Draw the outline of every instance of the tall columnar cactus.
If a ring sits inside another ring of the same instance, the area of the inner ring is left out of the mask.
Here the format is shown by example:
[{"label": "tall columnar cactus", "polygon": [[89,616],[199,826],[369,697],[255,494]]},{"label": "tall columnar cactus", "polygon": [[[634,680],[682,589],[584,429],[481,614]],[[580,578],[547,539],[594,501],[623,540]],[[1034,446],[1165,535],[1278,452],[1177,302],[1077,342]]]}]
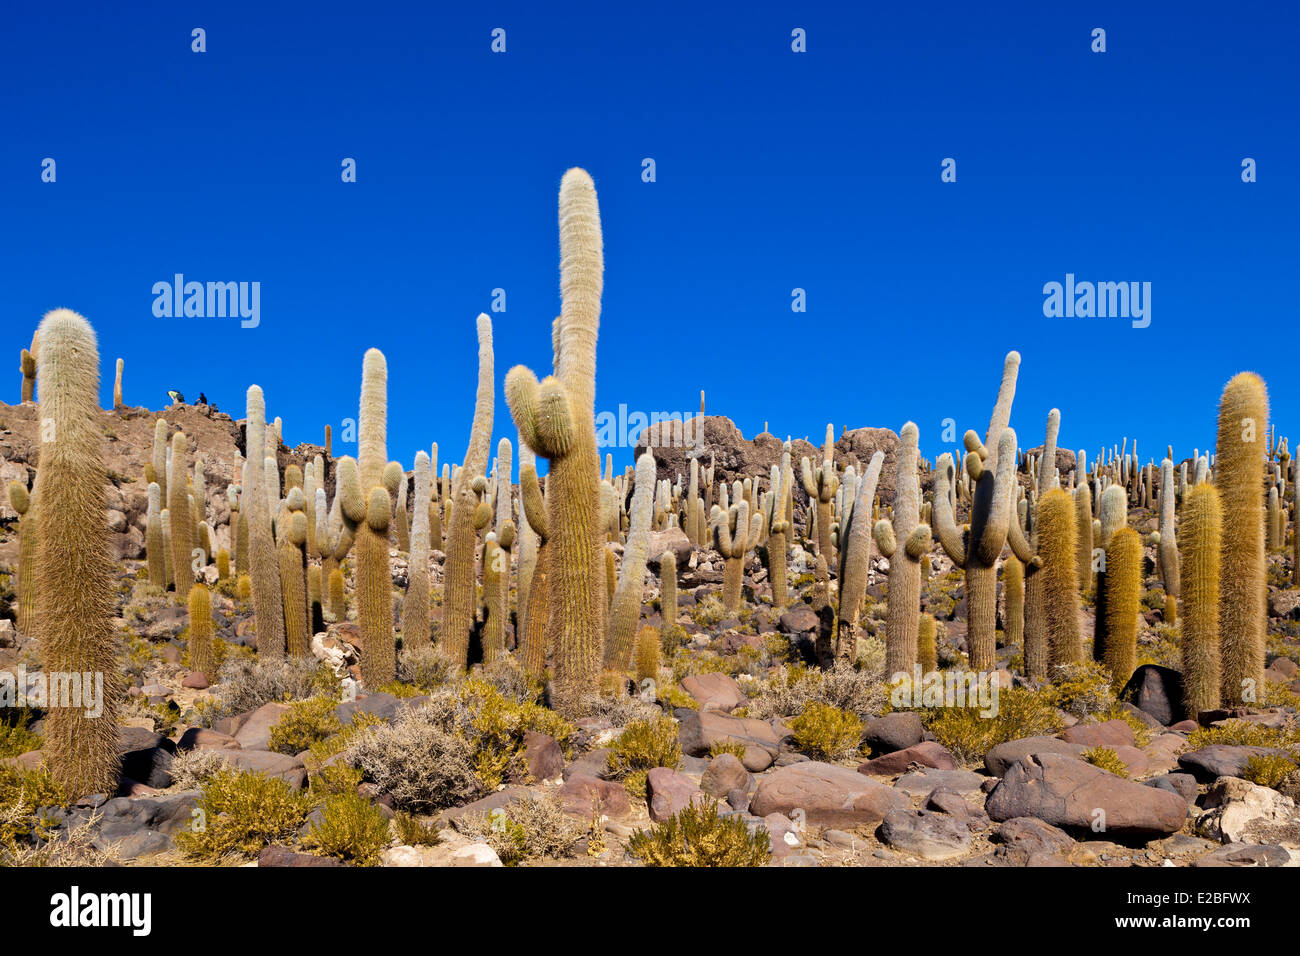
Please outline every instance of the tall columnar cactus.
[{"label": "tall columnar cactus", "polygon": [[150,580],[151,584],[165,589],[167,585],[167,564],[161,514],[161,487],[154,482],[149,484],[146,523],[146,555]]},{"label": "tall columnar cactus", "polygon": [[1293,464],[1292,535],[1293,555],[1292,578],[1293,585],[1300,586],[1300,468]]},{"label": "tall columnar cactus", "polygon": [[[856,660],[858,620],[866,590],[874,528],[872,505],[884,459],[884,451],[877,451],[872,457],[862,481],[857,484],[855,498],[841,524],[844,543],[840,550],[839,595],[836,630],[835,655],[837,659],[851,663]],[[780,563],[784,575],[784,557],[782,553]],[[773,526],[784,525],[782,519]],[[783,538],[783,532],[772,536]],[[773,541],[769,537],[769,550]]]},{"label": "tall columnar cactus", "polygon": [[834,433],[832,424],[828,424],[823,449],[823,461],[815,473],[807,457],[801,458],[801,476],[804,488],[810,499],[810,513],[815,515],[817,553],[826,556],[828,566],[833,560],[831,536],[832,521],[831,504],[835,497],[839,482],[834,463]]},{"label": "tall columnar cactus", "polygon": [[388,534],[392,516],[392,502],[389,489],[383,483],[386,466],[387,366],[383,353],[372,347],[364,355],[358,427],[358,476],[361,493],[366,499],[365,521],[357,522],[354,541],[358,619],[364,651],[362,657],[362,683],[371,690],[393,680],[396,672],[396,657]]},{"label": "tall columnar cactus", "polygon": [[42,423],[36,494],[39,529],[37,563],[42,580],[37,599],[36,626],[46,674],[78,675],[82,699],[51,698],[47,703],[43,754],[55,779],[70,796],[114,791],[118,784],[117,712],[124,688],[117,656],[119,641],[112,621],[116,612],[113,567],[109,553],[104,490],[107,478],[102,456],[98,400],[99,370],[96,336],[88,322],[75,312],[60,308],[45,315],[39,328],[39,412]]},{"label": "tall columnar cactus", "polygon": [[919,521],[919,486],[917,468],[919,431],[914,423],[908,421],[900,431],[892,522],[881,519],[874,525],[874,537],[881,552],[890,562],[886,626],[886,675],[891,677],[899,673],[911,676],[917,657],[917,637],[920,609],[920,558],[934,547],[930,527]]},{"label": "tall columnar cactus", "polygon": [[159,483],[164,503],[169,501],[167,482],[167,458],[169,446],[169,429],[167,421],[161,418],[156,421],[151,463],[154,475],[153,480]]},{"label": "tall columnar cactus", "polygon": [[518,524],[518,537],[517,606],[516,625],[517,645],[522,647],[522,636],[527,626],[526,622],[533,580],[537,568],[539,541],[537,533],[528,520],[527,510],[523,507],[523,474],[525,467],[535,469],[535,454],[521,441],[519,445],[520,489],[520,516]]},{"label": "tall columnar cactus", "polygon": [[1275,483],[1268,489],[1266,520],[1266,550],[1271,551],[1280,549],[1284,542],[1282,531],[1283,525],[1281,518],[1281,509],[1278,488]]},{"label": "tall columnar cactus", "polygon": [[677,587],[677,565],[675,552],[667,549],[659,558],[661,596],[660,601],[664,632],[669,633],[677,626],[678,612]]},{"label": "tall columnar cactus", "polygon": [[262,389],[253,384],[247,391],[246,440],[247,456],[243,514],[247,514],[249,575],[257,632],[257,653],[262,660],[282,658],[285,653],[285,630],[278,560],[267,502],[263,451],[266,441],[265,404]]},{"label": "tall columnar cactus", "polygon": [[602,662],[605,609],[601,589],[603,532],[600,520],[599,462],[594,422],[595,356],[603,278],[603,255],[599,212],[594,184],[587,172],[577,168],[567,171],[561,183],[560,218],[562,314],[553,328],[554,374],[539,383],[534,373],[517,365],[506,377],[506,397],[521,437],[537,454],[550,460],[546,500],[551,553],[547,581],[552,590],[548,627],[557,667],[556,701],[562,709],[581,709],[579,701],[596,684]]},{"label": "tall columnar cactus", "polygon": [[486,314],[480,314],[477,319],[479,365],[475,409],[469,444],[458,476],[454,477],[447,534],[444,570],[444,609],[441,629],[443,649],[454,666],[462,670],[467,666],[470,638],[475,623],[476,601],[475,575],[477,538],[474,523],[478,499],[472,483],[484,474],[489,456],[493,414],[494,382],[494,363],[491,322]]},{"label": "tall columnar cactus", "polygon": [[124,360],[119,357],[116,361],[115,380],[113,394],[113,406],[115,410],[124,406],[122,387],[122,382],[124,367]]},{"label": "tall columnar cactus", "polygon": [[937,671],[937,621],[931,614],[925,613],[920,616],[918,624],[918,652],[917,657],[923,674],[927,674]]},{"label": "tall columnar cactus", "polygon": [[1175,523],[1175,492],[1174,469],[1171,459],[1165,458],[1161,464],[1160,473],[1161,483],[1160,490],[1159,565],[1166,595],[1164,620],[1172,625],[1177,620],[1177,605],[1180,593],[1180,568]]},{"label": "tall columnar cactus", "polygon": [[192,586],[188,595],[189,629],[188,647],[191,671],[201,672],[210,684],[217,679],[217,667],[213,642],[214,626],[212,617],[210,593],[204,583],[197,583]]},{"label": "tall columnar cactus", "polygon": [[428,644],[430,639],[430,579],[428,566],[430,546],[429,506],[430,462],[427,454],[420,450],[416,455],[414,465],[415,489],[407,590],[403,608],[402,631],[403,644],[407,647],[422,647]]},{"label": "tall columnar cactus", "polygon": [[37,369],[38,333],[34,336],[31,348],[22,350],[20,357],[20,369],[22,376],[21,402],[34,402],[35,396]]},{"label": "tall columnar cactus", "polygon": [[1260,475],[1264,453],[1263,441],[1268,429],[1268,397],[1264,381],[1254,373],[1242,372],[1226,385],[1220,401],[1214,468],[1215,483],[1220,493],[1223,513],[1220,595],[1221,681],[1223,700],[1230,705],[1257,702],[1264,689],[1264,653],[1266,614],[1266,588],[1263,499]]},{"label": "tall columnar cactus", "polygon": [[290,489],[281,512],[278,539],[278,555],[288,654],[300,658],[310,656],[311,633],[308,625],[311,620],[306,578],[306,547],[307,523],[303,505],[304,498],[301,487],[294,486]]},{"label": "tall columnar cactus", "polygon": [[1108,630],[1110,618],[1108,611],[1108,601],[1112,592],[1108,584],[1108,569],[1111,543],[1118,532],[1127,527],[1128,498],[1122,485],[1115,484],[1107,487],[1102,495],[1100,507],[1099,533],[1097,537],[1098,546],[1101,550],[1100,559],[1096,565],[1096,593],[1094,622],[1093,660],[1103,663],[1107,661]]},{"label": "tall columnar cactus", "polygon": [[722,595],[722,602],[727,612],[735,612],[739,607],[742,595],[743,575],[746,553],[756,546],[762,523],[759,515],[750,516],[749,503],[742,497],[738,503],[730,505],[726,511],[715,504],[711,517],[714,546],[724,559],[724,575]]},{"label": "tall columnar cactus", "polygon": [[187,600],[189,590],[195,579],[194,567],[195,525],[185,478],[186,470],[185,459],[189,442],[183,432],[179,431],[172,438],[172,479],[169,483],[168,509],[170,514],[172,529],[171,542],[173,572],[177,602]]},{"label": "tall columnar cactus", "polygon": [[1101,659],[1111,675],[1112,685],[1118,689],[1127,682],[1136,666],[1136,646],[1143,578],[1143,554],[1141,538],[1136,530],[1124,526],[1115,532],[1106,551],[1105,600],[1105,630]]},{"label": "tall columnar cactus", "polygon": [[690,458],[690,475],[689,479],[686,521],[686,531],[688,539],[693,546],[699,546],[702,542],[701,528],[703,524],[702,503],[699,496],[699,486],[700,466],[697,458]]},{"label": "tall columnar cactus", "polygon": [[1005,561],[1003,566],[1004,608],[1004,633],[1007,646],[1022,646],[1024,637],[1025,565],[1013,553]]},{"label": "tall columnar cactus", "polygon": [[39,577],[36,568],[37,539],[40,535],[40,526],[36,519],[36,510],[33,506],[36,493],[28,494],[27,486],[17,481],[10,481],[9,486],[9,504],[18,514],[18,629],[25,634],[35,634],[36,618],[36,595]]},{"label": "tall columnar cactus", "polygon": [[1041,560],[1041,567],[1037,573],[1042,580],[1044,625],[1052,667],[1079,662],[1082,658],[1081,634],[1078,617],[1080,606],[1077,571],[1075,566],[1077,538],[1074,517],[1074,505],[1069,493],[1061,489],[1051,489],[1041,497],[1038,506],[1038,556]]},{"label": "tall columnar cactus", "polygon": [[[393,512],[393,523],[397,549],[409,555],[411,547],[410,534],[410,513],[408,509],[408,482],[404,473],[401,473],[397,480],[397,489],[396,500]],[[398,465],[398,472],[402,470]]]},{"label": "tall columnar cactus", "polygon": [[1084,454],[1081,450],[1076,460],[1076,487],[1073,493],[1075,506],[1075,521],[1078,532],[1078,540],[1076,558],[1080,591],[1083,596],[1091,595],[1093,586],[1093,508],[1091,491],[1084,470]]},{"label": "tall columnar cactus", "polygon": [[550,554],[547,509],[543,493],[535,469],[535,461],[523,457],[522,450],[526,445],[521,444],[520,489],[521,509],[528,527],[536,534],[537,550],[525,607],[522,615],[523,625],[519,643],[521,663],[528,674],[538,677],[544,675],[548,650],[548,610],[551,591],[547,572]]},{"label": "tall columnar cactus", "polygon": [[655,483],[656,467],[653,455],[648,451],[639,457],[636,464],[635,483],[631,508],[631,521],[610,617],[604,652],[605,669],[624,670],[630,667],[642,604]]},{"label": "tall columnar cactus", "polygon": [[1194,720],[1201,711],[1218,709],[1221,701],[1220,620],[1220,594],[1222,543],[1222,509],[1219,492],[1213,485],[1202,483],[1192,487],[1184,497],[1179,542],[1182,592],[1181,635],[1183,669],[1184,716]]},{"label": "tall columnar cactus", "polygon": [[494,557],[495,584],[497,592],[492,598],[497,612],[485,622],[484,635],[485,661],[489,663],[506,655],[505,625],[509,615],[510,570],[512,565],[512,556],[518,536],[514,518],[511,475],[513,462],[513,450],[509,440],[503,437],[498,443],[496,489],[494,502],[496,546]]}]

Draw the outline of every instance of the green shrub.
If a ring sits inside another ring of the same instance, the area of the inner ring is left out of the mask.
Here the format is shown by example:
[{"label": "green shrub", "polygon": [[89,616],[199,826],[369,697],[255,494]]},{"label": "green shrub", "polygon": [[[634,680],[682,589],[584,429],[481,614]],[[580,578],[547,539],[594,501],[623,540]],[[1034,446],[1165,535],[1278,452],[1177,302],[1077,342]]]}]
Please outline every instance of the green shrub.
[{"label": "green shrub", "polygon": [[562,859],[575,856],[576,846],[586,834],[586,829],[567,815],[559,802],[551,797],[515,801],[488,814],[476,813],[464,814],[456,822],[457,829],[471,838],[487,842],[507,867],[526,860],[540,858]]},{"label": "green shrub", "polygon": [[725,753],[733,755],[739,759],[743,759],[747,747],[743,743],[733,740],[719,740],[710,744],[709,751],[710,757],[714,758]]},{"label": "green shrub", "polygon": [[678,736],[678,723],[674,718],[660,717],[653,721],[639,720],[629,723],[612,744],[608,762],[610,772],[614,778],[623,778],[636,771],[646,771],[658,767],[678,768],[683,757]]},{"label": "green shrub", "polygon": [[46,806],[65,806],[69,799],[44,766],[36,770],[29,770],[14,766],[0,764],[0,848],[14,849],[41,828],[36,811]]},{"label": "green shrub", "polygon": [[335,712],[337,701],[328,697],[315,697],[294,702],[271,729],[268,746],[271,751],[289,755],[295,755],[341,731],[342,725]]},{"label": "green shrub", "polygon": [[190,830],[176,833],[175,844],[187,854],[212,859],[232,853],[254,855],[267,845],[292,839],[312,808],[310,799],[292,789],[285,781],[254,772],[241,772],[227,769],[214,774],[204,787],[196,809],[201,811],[192,821]]},{"label": "green shrub", "polygon": [[739,816],[720,817],[716,804],[710,803],[706,805],[692,804],[667,821],[634,834],[628,844],[628,851],[649,867],[753,867],[766,865],[771,856],[770,840],[765,830],[751,831]]},{"label": "green shrub", "polygon": [[436,824],[427,824],[422,822],[415,816],[406,812],[398,811],[395,816],[394,821],[400,843],[406,846],[436,846],[442,841]]},{"label": "green shrub", "polygon": [[1129,775],[1128,767],[1113,749],[1102,746],[1098,746],[1085,751],[1082,756],[1085,761],[1101,769],[1126,779]]},{"label": "green shrub", "polygon": [[962,763],[971,763],[979,759],[996,745],[1007,741],[1035,735],[1053,735],[1063,729],[1064,720],[1045,696],[1024,688],[1012,687],[999,690],[997,715],[983,717],[978,706],[934,708],[922,711],[922,719],[929,731]]},{"label": "green shrub", "polygon": [[320,819],[313,822],[303,841],[306,847],[319,855],[335,857],[362,866],[374,866],[379,863],[381,853],[391,841],[389,823],[386,816],[368,800],[354,792],[329,796],[322,806]]},{"label": "green shrub", "polygon": [[31,713],[26,707],[16,710],[5,708],[0,710],[0,758],[14,757],[42,747],[42,737],[26,728],[32,719]]},{"label": "green shrub", "polygon": [[1042,688],[1044,699],[1081,720],[1114,708],[1116,700],[1111,684],[1110,674],[1100,662],[1090,660],[1082,662],[1060,665],[1053,668],[1053,683]]},{"label": "green shrub", "polygon": [[1265,754],[1249,756],[1242,778],[1258,785],[1276,789],[1289,774],[1297,769],[1297,762],[1288,757],[1280,754]]},{"label": "green shrub", "polygon": [[696,603],[690,613],[696,624],[701,627],[710,627],[724,620],[728,615],[722,600],[717,594],[710,594]]},{"label": "green shrub", "polygon": [[817,701],[810,701],[799,715],[792,720],[790,725],[798,749],[815,758],[833,760],[848,756],[858,751],[863,727],[863,723],[856,715]]},{"label": "green shrub", "polygon": [[1199,728],[1187,736],[1187,748],[1193,750],[1216,744],[1288,749],[1300,746],[1300,735],[1296,730],[1272,728],[1244,720],[1229,719],[1214,727]]},{"label": "green shrub", "polygon": [[494,791],[507,777],[521,779],[527,775],[523,744],[524,735],[529,731],[545,734],[557,740],[566,752],[570,750],[576,727],[551,710],[528,699],[520,700],[503,692],[497,683],[481,678],[472,678],[462,685],[459,697],[468,714],[468,733],[473,739],[476,771],[484,786]]}]

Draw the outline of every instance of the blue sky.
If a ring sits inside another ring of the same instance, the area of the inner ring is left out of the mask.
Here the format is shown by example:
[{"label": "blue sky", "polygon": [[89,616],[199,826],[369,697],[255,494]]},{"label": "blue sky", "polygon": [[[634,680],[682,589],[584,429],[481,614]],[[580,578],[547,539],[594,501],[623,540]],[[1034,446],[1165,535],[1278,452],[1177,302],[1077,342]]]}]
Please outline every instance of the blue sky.
[{"label": "blue sky", "polygon": [[[826,427],[920,425],[923,454],[943,452],[943,419],[984,432],[1006,350],[1024,356],[1012,423],[1025,447],[1039,444],[1048,409],[1062,409],[1061,446],[1089,451],[1136,436],[1143,456],[1212,445],[1218,392],[1234,372],[1251,368],[1266,377],[1279,433],[1297,418],[1295,266],[1298,256],[1296,11],[1274,4],[921,4],[893,10],[818,4],[558,4],[272,6],[232,3],[15,5],[7,12],[0,38],[0,306],[14,367],[0,397],[18,401],[17,355],[44,311],[62,305],[84,313],[99,332],[106,404],[116,356],[126,359],[126,401],[162,407],[168,387],[209,399],[241,418],[247,384],[260,383],[290,442],[321,440],[323,425],[356,416],[363,350],[376,345],[389,359],[389,455],[410,467],[415,451],[437,440],[443,462],[463,457],[475,398],[475,317],[504,288],[507,311],[496,315],[496,437],[516,438],[500,388],[512,364],[550,370],[550,323],[558,304],[557,184],[566,167],[581,165],[595,177],[604,225],[606,266],[596,410],[694,410],[704,388],[709,412],[731,416],[749,438],[762,429],[817,439]],[[261,318],[254,330],[230,318],[155,318],[152,287],[178,273],[191,280],[261,282]],[[1140,330],[1123,318],[1045,318],[1043,284],[1081,280],[1151,282],[1151,325]],[[1241,182],[1242,158],[1257,160],[1258,182]],[[342,158],[356,158],[357,183],[341,182]],[[957,182],[940,182],[943,158],[957,160]],[[206,30],[207,53],[191,52],[192,28]],[[807,313],[791,312],[792,289],[806,289]],[[807,53],[791,52],[792,29],[807,31]],[[491,30],[506,29],[506,53],[491,52]],[[1106,53],[1091,52],[1093,28],[1106,29]],[[43,158],[55,159],[57,182],[41,182]],[[641,181],[643,158],[655,159],[657,182]]]}]

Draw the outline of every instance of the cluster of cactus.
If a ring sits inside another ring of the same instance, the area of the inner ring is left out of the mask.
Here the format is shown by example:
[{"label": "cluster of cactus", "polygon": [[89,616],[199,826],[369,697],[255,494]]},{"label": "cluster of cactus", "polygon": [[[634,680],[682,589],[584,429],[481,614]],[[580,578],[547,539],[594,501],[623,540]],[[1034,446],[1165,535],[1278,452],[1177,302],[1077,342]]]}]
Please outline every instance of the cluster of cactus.
[{"label": "cluster of cactus", "polygon": [[39,530],[34,509],[34,492],[30,493],[24,483],[13,481],[8,488],[9,505],[19,516],[18,536],[19,543],[17,595],[18,599],[17,622],[19,630],[29,634],[34,632],[37,590],[39,575],[36,569],[36,556]]},{"label": "cluster of cactus", "polygon": [[801,476],[804,488],[810,500],[809,520],[812,527],[808,528],[807,537],[815,540],[816,553],[825,557],[828,565],[833,561],[832,542],[832,516],[831,505],[840,486],[834,463],[834,438],[833,425],[828,424],[823,449],[823,459],[819,468],[815,472],[807,456],[801,460]]}]

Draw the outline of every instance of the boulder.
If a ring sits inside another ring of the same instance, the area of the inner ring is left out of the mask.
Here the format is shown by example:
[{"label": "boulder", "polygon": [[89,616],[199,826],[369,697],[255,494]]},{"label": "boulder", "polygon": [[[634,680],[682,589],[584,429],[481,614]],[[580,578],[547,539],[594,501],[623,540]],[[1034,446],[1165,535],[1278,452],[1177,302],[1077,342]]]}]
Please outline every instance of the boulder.
[{"label": "boulder", "polygon": [[701,674],[687,676],[682,681],[680,686],[698,702],[700,710],[719,710],[728,712],[745,704],[748,698],[735,679],[728,674],[719,672],[708,672]]},{"label": "boulder", "polygon": [[1135,736],[1131,727],[1124,720],[1114,719],[1103,723],[1089,724],[1079,724],[1067,729],[1059,735],[1060,739],[1090,748],[1102,746],[1114,749],[1121,746],[1135,746]]},{"label": "boulder", "polygon": [[919,714],[909,711],[898,711],[865,721],[861,742],[870,746],[874,755],[878,756],[906,749],[921,743],[924,736],[924,728]]},{"label": "boulder", "polygon": [[663,767],[650,769],[647,778],[647,795],[650,818],[659,823],[674,816],[693,803],[697,802],[702,803],[710,798],[688,777],[678,771]]},{"label": "boulder", "polygon": [[876,782],[852,769],[815,761],[806,761],[777,769],[762,777],[751,802],[751,812],[760,817],[779,812],[788,816],[796,810],[802,810],[806,816],[806,822],[822,826],[849,827],[881,822],[889,811],[907,806],[907,798],[891,788]]},{"label": "boulder", "polygon": [[1300,850],[1300,812],[1292,800],[1274,790],[1233,777],[1224,777],[1215,782],[1206,793],[1203,803],[1205,810],[1196,819],[1196,831],[1205,837],[1226,844],[1274,844],[1293,850]]},{"label": "boulder", "polygon": [[275,724],[291,709],[288,703],[270,702],[248,713],[237,730],[233,735],[242,749],[251,751],[268,750],[270,733]]},{"label": "boulder", "polygon": [[740,790],[747,792],[752,785],[753,778],[736,755],[723,753],[713,759],[702,774],[700,786],[703,791],[715,797],[724,798],[733,791]]},{"label": "boulder", "polygon": [[620,782],[604,780],[576,773],[567,779],[557,794],[566,812],[590,823],[594,815],[594,808],[599,805],[601,814],[610,819],[622,819],[631,814],[631,806],[626,789]]},{"label": "boulder", "polygon": [[1073,757],[1079,757],[1089,748],[1048,736],[1031,736],[1002,743],[991,748],[985,756],[984,761],[987,771],[994,776],[1002,777],[1010,767],[1024,757],[1034,754],[1045,753],[1057,754]]},{"label": "boulder", "polygon": [[950,752],[939,743],[932,741],[924,741],[915,745],[874,758],[862,764],[857,768],[858,772],[869,775],[888,776],[903,773],[914,765],[944,770],[952,770],[956,768],[956,764]]},{"label": "boulder", "polygon": [[1254,746],[1214,744],[1179,756],[1178,765],[1195,776],[1201,783],[1210,783],[1221,777],[1242,777],[1251,756],[1286,755],[1284,750]]},{"label": "boulder", "polygon": [[1129,702],[1158,721],[1162,726],[1167,726],[1180,719],[1183,696],[1181,675],[1179,671],[1147,663],[1136,669],[1120,693],[1120,699]]},{"label": "boulder", "polygon": [[888,812],[877,831],[877,835],[882,842],[896,849],[930,861],[944,860],[961,855],[969,849],[971,840],[970,831],[966,824],[946,814],[924,809],[901,808]]},{"label": "boulder", "polygon": [[772,726],[765,721],[749,718],[732,717],[719,711],[688,712],[679,723],[679,737],[683,752],[693,756],[702,756],[710,752],[710,747],[716,743],[738,743],[746,747],[742,761],[747,770],[758,772],[767,769],[773,762],[780,750],[780,740]]}]

